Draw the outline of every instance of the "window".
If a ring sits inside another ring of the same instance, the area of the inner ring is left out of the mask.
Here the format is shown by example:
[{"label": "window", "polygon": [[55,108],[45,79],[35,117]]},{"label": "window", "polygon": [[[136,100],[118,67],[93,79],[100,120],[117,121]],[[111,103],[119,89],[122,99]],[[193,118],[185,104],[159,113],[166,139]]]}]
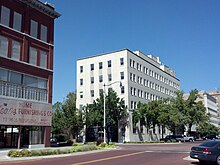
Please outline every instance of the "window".
[{"label": "window", "polygon": [[47,42],[47,27],[43,25],[41,25],[41,35],[40,39],[43,41]]},{"label": "window", "polygon": [[124,72],[120,72],[121,81],[122,80],[124,80]]},{"label": "window", "polygon": [[37,65],[37,50],[35,48],[31,47],[30,46],[29,59],[29,63],[35,65]]},{"label": "window", "polygon": [[139,63],[137,63],[136,69],[139,70]]},{"label": "window", "polygon": [[21,25],[22,19],[22,15],[16,12],[14,12],[13,23],[13,28],[16,30],[21,31]]},{"label": "window", "polygon": [[131,109],[133,109],[133,101],[131,101]]},{"label": "window", "polygon": [[136,95],[136,89],[135,87],[133,92],[135,93],[133,93],[135,97]]},{"label": "window", "polygon": [[99,77],[99,82],[103,82],[103,76],[101,74]]},{"label": "window", "polygon": [[102,69],[103,67],[102,63],[103,64],[104,63],[100,62],[99,63],[99,69]]},{"label": "window", "polygon": [[108,67],[111,67],[111,60],[109,60],[108,63]]},{"label": "window", "polygon": [[130,67],[134,67],[131,65],[133,64],[132,59],[130,59]]},{"label": "window", "polygon": [[40,51],[40,67],[47,68],[47,53],[44,51]]},{"label": "window", "polygon": [[121,86],[121,94],[124,94],[125,92],[124,86]]},{"label": "window", "polygon": [[42,88],[47,89],[47,80],[43,79],[38,79],[38,88]]},{"label": "window", "polygon": [[133,87],[130,87],[130,94],[133,95]]},{"label": "window", "polygon": [[10,9],[9,9],[6,7],[2,6],[1,9],[1,24],[8,26],[9,26],[10,14]]},{"label": "window", "polygon": [[20,73],[14,72],[10,72],[9,81],[9,82],[19,84],[23,83],[22,82],[22,81],[21,78],[22,80],[22,75]]},{"label": "window", "polygon": [[24,78],[23,82],[24,84],[24,85],[32,87],[38,87],[38,81],[36,77],[33,77],[25,75]]},{"label": "window", "polygon": [[8,77],[8,70],[2,69],[0,67],[0,80],[3,81],[7,81]]},{"label": "window", "polygon": [[120,58],[120,65],[124,65],[124,58]]},{"label": "window", "polygon": [[133,81],[136,82],[136,76],[137,75],[133,74]]},{"label": "window", "polygon": [[90,70],[93,71],[94,69],[94,64],[90,64]]},{"label": "window", "polygon": [[13,41],[12,39],[12,51],[11,58],[15,60],[19,60],[20,58],[20,43],[16,41]]},{"label": "window", "polygon": [[130,75],[130,79],[132,82],[133,78],[132,80],[133,76],[131,72]]},{"label": "window", "polygon": [[83,98],[83,92],[80,92],[80,98]]},{"label": "window", "polygon": [[37,38],[37,33],[38,35],[37,31],[38,33],[38,23],[36,21],[32,20],[31,20],[31,27],[30,31],[31,29],[30,35],[36,38]]},{"label": "window", "polygon": [[83,79],[80,79],[80,84],[82,87],[83,83]]},{"label": "window", "polygon": [[108,74],[108,81],[112,81],[112,74]]},{"label": "window", "polygon": [[80,66],[80,73],[84,72],[83,71],[83,66]]},{"label": "window", "polygon": [[91,97],[94,97],[94,90],[91,90],[90,93],[91,93]]},{"label": "window", "polygon": [[5,57],[7,57],[8,53],[8,39],[6,37],[0,36],[0,56]]},{"label": "window", "polygon": [[94,84],[94,77],[91,77],[91,84]]},{"label": "window", "polygon": [[143,79],[144,78],[140,77],[140,84],[143,85]]}]

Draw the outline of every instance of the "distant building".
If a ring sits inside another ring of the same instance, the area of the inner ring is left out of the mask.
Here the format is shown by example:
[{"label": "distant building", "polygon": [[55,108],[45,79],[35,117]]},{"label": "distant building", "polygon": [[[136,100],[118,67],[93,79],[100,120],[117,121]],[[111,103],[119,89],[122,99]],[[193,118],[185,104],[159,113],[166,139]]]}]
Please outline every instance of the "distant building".
[{"label": "distant building", "polygon": [[[132,112],[136,109],[138,102],[146,103],[151,100],[156,100],[164,98],[172,97],[176,97],[176,93],[180,88],[180,81],[176,78],[176,74],[173,70],[166,66],[161,63],[159,57],[155,57],[151,55],[146,55],[142,52],[138,51],[133,52],[127,49],[117,51],[94,56],[77,60],[77,107],[82,110],[83,106],[88,104],[92,104],[94,100],[98,98],[103,91],[104,83],[106,86],[106,91],[110,88],[117,92],[118,96],[124,99],[125,103],[128,108],[129,116],[129,122],[128,126],[125,131],[125,141],[138,141],[142,140],[147,141],[151,140],[153,136],[153,138],[159,139],[162,134],[162,129],[159,128],[150,130],[151,134],[149,135],[146,129],[143,129],[143,125],[140,123],[138,124],[139,130],[135,129],[137,127],[133,127],[132,120]],[[122,129],[119,133],[118,141],[121,142],[123,139],[123,134]],[[123,86],[121,88],[119,83],[116,82],[120,82]]]},{"label": "distant building", "polygon": [[[216,98],[217,102],[218,110],[218,117],[220,117],[220,91],[218,90],[214,91],[211,91],[207,92],[208,94],[215,98]],[[219,124],[220,126],[220,123]]]},{"label": "distant building", "polygon": [[23,147],[27,147],[31,148],[36,147],[46,147],[50,146],[50,140],[52,108],[52,93],[53,71],[54,29],[54,19],[59,17],[61,15],[55,11],[54,7],[45,2],[45,4],[37,0],[1,0],[0,3],[0,148],[11,147],[18,148]]},{"label": "distant building", "polygon": [[[200,91],[199,93],[200,97],[195,101],[202,101],[204,105],[204,106],[206,109],[206,113],[210,113],[210,124],[212,124],[217,127],[219,127],[219,120],[218,116],[220,115],[218,115],[219,113],[217,100],[216,98],[212,96],[208,93],[204,91]],[[184,94],[184,98],[188,99],[189,94]],[[192,131],[196,131],[196,126],[193,126],[192,129]]]}]

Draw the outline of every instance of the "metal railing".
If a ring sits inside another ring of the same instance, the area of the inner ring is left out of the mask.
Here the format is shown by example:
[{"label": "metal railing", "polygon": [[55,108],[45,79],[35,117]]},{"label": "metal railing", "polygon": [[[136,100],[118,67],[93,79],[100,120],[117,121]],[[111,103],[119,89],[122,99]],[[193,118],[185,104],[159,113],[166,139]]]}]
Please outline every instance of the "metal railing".
[{"label": "metal railing", "polygon": [[0,95],[3,96],[18,98],[26,99],[29,100],[33,100],[41,102],[48,102],[48,93],[46,89],[42,89],[33,87],[26,86],[18,84],[10,83],[11,82],[0,81]]}]

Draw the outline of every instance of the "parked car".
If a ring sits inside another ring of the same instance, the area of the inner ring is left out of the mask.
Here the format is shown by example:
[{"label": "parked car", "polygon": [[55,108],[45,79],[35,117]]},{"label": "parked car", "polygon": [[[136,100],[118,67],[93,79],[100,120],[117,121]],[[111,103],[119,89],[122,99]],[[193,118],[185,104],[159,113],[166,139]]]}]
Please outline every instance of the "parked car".
[{"label": "parked car", "polygon": [[190,157],[194,159],[198,159],[199,160],[202,165],[202,163],[204,164],[210,162],[215,162],[219,165],[220,165],[220,140],[208,140],[210,141],[206,141],[198,146],[194,146],[191,148]]},{"label": "parked car", "polygon": [[185,142],[193,142],[195,140],[193,136],[184,135],[181,135],[175,139],[178,141]]},{"label": "parked car", "polygon": [[218,139],[218,136],[215,134],[210,134],[206,135],[204,138],[203,136],[203,140],[208,140],[211,139],[209,140]]},{"label": "parked car", "polygon": [[60,146],[58,144],[57,138],[50,138],[50,143],[52,147]]},{"label": "parked car", "polygon": [[168,135],[163,139],[162,140],[166,141],[164,142],[170,141],[180,141],[178,140],[184,137],[181,135]]}]

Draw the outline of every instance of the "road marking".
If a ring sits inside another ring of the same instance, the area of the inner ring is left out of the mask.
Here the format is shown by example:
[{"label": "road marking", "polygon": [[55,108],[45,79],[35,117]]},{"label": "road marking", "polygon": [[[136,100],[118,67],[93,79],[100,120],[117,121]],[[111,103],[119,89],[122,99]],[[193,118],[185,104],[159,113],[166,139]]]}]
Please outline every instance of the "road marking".
[{"label": "road marking", "polygon": [[116,156],[105,158],[94,160],[88,161],[77,163],[71,164],[74,165],[80,165],[87,164],[91,163],[104,161],[114,159],[125,157],[136,155],[146,153],[144,152],[135,152],[137,153],[133,153],[124,155]]}]

